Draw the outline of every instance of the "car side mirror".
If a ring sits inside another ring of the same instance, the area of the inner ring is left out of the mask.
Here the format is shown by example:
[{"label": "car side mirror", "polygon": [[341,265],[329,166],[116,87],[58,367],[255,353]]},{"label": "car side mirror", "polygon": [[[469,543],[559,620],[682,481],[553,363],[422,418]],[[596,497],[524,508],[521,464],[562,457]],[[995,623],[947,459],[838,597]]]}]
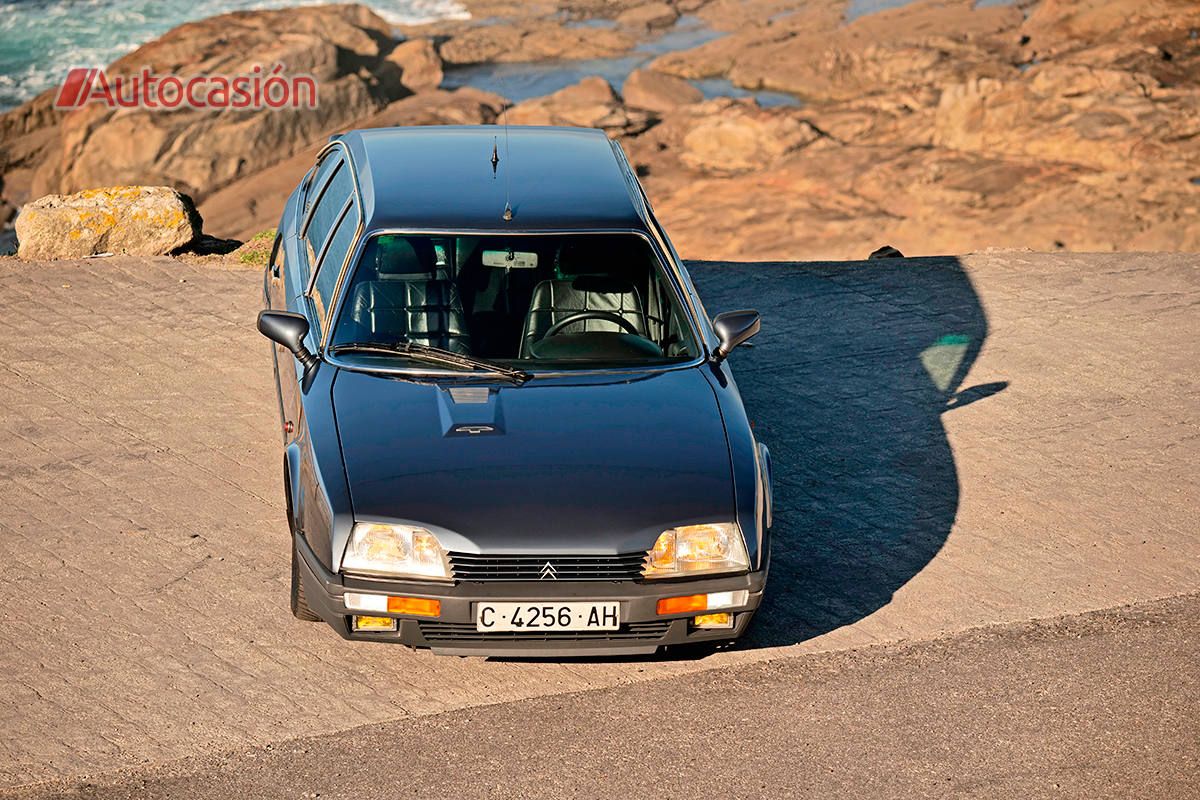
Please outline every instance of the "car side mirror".
[{"label": "car side mirror", "polygon": [[737,346],[745,342],[759,332],[761,324],[759,312],[752,310],[721,313],[713,319],[713,326],[720,343],[714,354],[713,361],[720,364]]},{"label": "car side mirror", "polygon": [[309,330],[309,323],[303,315],[297,313],[289,312],[263,310],[258,314],[257,324],[258,330],[266,337],[288,349],[307,370],[314,365],[318,359],[305,347],[303,341]]}]

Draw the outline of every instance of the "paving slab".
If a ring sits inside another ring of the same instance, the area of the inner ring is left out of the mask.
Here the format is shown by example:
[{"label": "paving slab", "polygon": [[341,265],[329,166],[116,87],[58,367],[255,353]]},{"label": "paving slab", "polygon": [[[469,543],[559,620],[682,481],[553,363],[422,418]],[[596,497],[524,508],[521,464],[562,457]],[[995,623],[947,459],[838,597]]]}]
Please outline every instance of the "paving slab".
[{"label": "paving slab", "polygon": [[835,263],[693,263],[690,269],[711,312],[757,306],[764,314],[757,346],[734,354],[737,379],[759,435],[771,447],[776,471],[776,542],[768,597],[751,635],[727,651],[611,661],[529,662],[447,658],[405,648],[345,642],[324,626],[295,622],[287,610],[288,554],[281,495],[280,446],[267,344],[254,329],[262,276],[151,257],[40,263],[0,259],[0,623],[0,787],[80,775],[491,703],[618,685],[779,657],[936,636],[966,629],[1146,601],[1200,590],[1197,466],[1200,462],[1200,257],[1182,254],[1048,254],[998,250],[962,257]]}]

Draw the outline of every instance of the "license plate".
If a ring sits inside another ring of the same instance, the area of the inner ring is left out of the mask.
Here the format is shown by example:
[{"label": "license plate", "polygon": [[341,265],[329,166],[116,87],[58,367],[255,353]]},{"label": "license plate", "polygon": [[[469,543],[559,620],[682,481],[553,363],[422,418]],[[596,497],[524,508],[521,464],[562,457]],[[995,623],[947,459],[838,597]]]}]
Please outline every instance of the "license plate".
[{"label": "license plate", "polygon": [[620,626],[620,603],[614,602],[505,603],[477,603],[476,608],[476,627],[479,632],[545,631],[616,630]]}]

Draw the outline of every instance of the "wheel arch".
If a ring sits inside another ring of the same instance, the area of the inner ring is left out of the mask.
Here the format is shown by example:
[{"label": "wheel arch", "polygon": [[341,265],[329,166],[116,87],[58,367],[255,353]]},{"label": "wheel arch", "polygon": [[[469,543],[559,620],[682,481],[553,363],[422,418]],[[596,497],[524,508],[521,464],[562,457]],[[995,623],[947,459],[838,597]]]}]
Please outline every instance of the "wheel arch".
[{"label": "wheel arch", "polygon": [[300,471],[299,464],[300,456],[299,447],[293,442],[286,447],[283,462],[284,493],[286,514],[290,532],[298,532],[296,511],[299,495],[299,488],[296,477]]}]

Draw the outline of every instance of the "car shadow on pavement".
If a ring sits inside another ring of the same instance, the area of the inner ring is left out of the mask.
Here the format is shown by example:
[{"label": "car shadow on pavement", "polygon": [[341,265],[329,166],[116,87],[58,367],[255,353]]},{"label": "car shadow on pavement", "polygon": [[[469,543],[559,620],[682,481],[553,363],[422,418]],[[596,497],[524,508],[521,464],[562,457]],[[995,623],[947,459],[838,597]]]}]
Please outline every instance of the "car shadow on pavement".
[{"label": "car shadow on pavement", "polygon": [[958,513],[959,491],[955,460],[941,419],[943,412],[992,395],[1007,385],[1002,382],[959,389],[987,335],[986,316],[970,280],[957,257],[850,262],[778,263],[691,262],[688,267],[710,314],[745,308],[759,309],[763,327],[752,348],[738,348],[730,361],[757,437],[771,449],[774,479],[773,555],[765,600],[753,626],[737,648],[795,644],[852,623],[881,608],[940,551]]},{"label": "car shadow on pavement", "polygon": [[[958,475],[941,414],[1004,390],[1006,381],[960,388],[988,333],[985,311],[958,257],[934,257],[843,262],[687,262],[709,315],[751,307],[761,312],[762,328],[750,347],[737,348],[729,360],[757,437],[771,449],[774,491],[773,552],[765,599],[748,633],[722,649],[748,649],[796,644],[858,621],[882,607],[940,551],[952,528],[959,504]],[[622,662],[703,658],[713,648],[686,646],[667,649],[653,656],[618,658]]]}]

